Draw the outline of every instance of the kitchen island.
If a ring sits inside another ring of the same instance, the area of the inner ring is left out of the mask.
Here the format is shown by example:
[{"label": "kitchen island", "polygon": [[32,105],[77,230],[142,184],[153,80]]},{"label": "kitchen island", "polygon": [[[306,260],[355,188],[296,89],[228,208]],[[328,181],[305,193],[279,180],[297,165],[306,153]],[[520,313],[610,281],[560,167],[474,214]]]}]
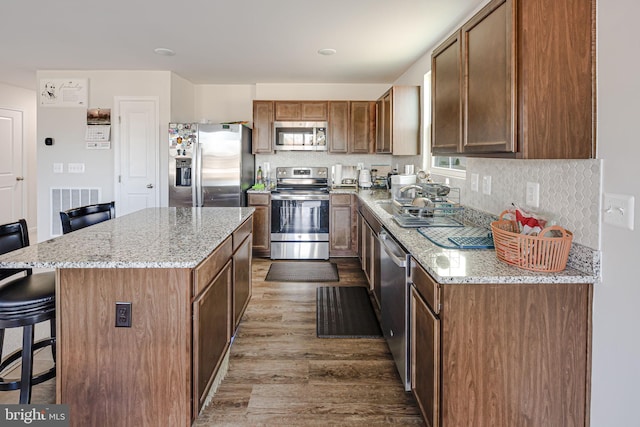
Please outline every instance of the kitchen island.
[{"label": "kitchen island", "polygon": [[[246,270],[251,271],[251,233],[253,208],[149,208],[0,256],[0,268],[56,268],[57,357],[56,403],[69,404],[71,425],[189,426],[197,416],[209,392],[224,373],[231,337],[250,295],[250,272],[247,283],[236,283],[236,277],[247,282]],[[124,308],[115,309],[122,302]]]}]

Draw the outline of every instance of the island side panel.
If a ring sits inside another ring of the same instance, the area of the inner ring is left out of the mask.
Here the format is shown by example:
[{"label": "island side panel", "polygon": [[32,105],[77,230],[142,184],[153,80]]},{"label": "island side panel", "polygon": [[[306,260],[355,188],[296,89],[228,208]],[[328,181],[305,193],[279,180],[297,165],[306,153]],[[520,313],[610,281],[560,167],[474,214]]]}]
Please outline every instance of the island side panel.
[{"label": "island side panel", "polygon": [[442,359],[443,425],[488,426],[588,426],[588,404],[590,381],[591,310],[592,284],[484,284],[480,285],[445,285],[442,294]]},{"label": "island side panel", "polygon": [[[59,269],[56,288],[58,345],[57,350],[57,403],[69,404],[71,426],[103,425],[154,426],[158,425],[187,426],[191,424],[190,410],[191,388],[191,269],[150,269]],[[132,323],[130,328],[115,328],[115,302],[132,302]]]}]

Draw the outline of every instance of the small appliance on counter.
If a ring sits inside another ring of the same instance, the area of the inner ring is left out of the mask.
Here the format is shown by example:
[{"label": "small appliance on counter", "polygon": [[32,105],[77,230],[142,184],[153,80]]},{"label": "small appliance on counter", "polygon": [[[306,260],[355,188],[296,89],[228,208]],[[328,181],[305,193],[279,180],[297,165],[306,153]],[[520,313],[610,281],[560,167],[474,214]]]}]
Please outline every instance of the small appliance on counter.
[{"label": "small appliance on counter", "polygon": [[367,169],[360,169],[359,175],[358,178],[358,184],[360,188],[368,189],[372,187],[371,175],[370,171]]}]

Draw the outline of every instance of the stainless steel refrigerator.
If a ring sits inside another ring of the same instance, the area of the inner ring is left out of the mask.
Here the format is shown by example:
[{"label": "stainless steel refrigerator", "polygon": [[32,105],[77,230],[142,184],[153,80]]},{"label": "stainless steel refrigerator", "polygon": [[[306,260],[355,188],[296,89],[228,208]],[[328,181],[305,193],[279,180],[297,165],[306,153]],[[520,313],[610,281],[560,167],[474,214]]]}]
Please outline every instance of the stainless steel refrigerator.
[{"label": "stainless steel refrigerator", "polygon": [[235,207],[247,205],[247,191],[253,184],[255,163],[251,148],[251,129],[241,124],[203,124],[169,123],[169,206],[174,207]]}]

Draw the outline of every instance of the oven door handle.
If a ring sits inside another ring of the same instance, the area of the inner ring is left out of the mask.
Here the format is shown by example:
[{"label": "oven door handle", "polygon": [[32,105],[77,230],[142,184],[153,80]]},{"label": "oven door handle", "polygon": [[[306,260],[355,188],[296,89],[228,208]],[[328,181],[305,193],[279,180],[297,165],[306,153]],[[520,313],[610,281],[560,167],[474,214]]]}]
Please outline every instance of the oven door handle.
[{"label": "oven door handle", "polygon": [[378,239],[381,245],[390,258],[397,266],[405,269],[407,265],[406,258],[402,258],[396,253],[404,254],[404,251],[400,248],[397,245],[385,231],[381,231],[378,235]]},{"label": "oven door handle", "polygon": [[329,200],[329,195],[289,195],[273,193],[272,192],[271,197],[272,200],[301,200],[305,201],[322,200]]}]

